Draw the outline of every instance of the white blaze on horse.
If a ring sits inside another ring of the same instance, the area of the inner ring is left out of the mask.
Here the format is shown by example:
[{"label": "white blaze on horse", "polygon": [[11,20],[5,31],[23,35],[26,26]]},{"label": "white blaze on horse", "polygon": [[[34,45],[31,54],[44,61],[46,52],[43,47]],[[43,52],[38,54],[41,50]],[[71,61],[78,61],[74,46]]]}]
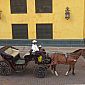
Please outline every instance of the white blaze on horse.
[{"label": "white blaze on horse", "polygon": [[65,54],[61,53],[53,53],[50,55],[48,56],[50,57],[52,61],[50,67],[51,65],[51,72],[55,74],[57,77],[58,75],[58,74],[56,70],[56,65],[61,64],[69,65],[69,69],[66,73],[65,75],[69,75],[68,74],[71,70],[72,68],[72,74],[75,75],[74,71],[75,67],[75,65],[77,61],[80,56],[85,56],[85,49],[79,49],[75,51],[74,52]]}]

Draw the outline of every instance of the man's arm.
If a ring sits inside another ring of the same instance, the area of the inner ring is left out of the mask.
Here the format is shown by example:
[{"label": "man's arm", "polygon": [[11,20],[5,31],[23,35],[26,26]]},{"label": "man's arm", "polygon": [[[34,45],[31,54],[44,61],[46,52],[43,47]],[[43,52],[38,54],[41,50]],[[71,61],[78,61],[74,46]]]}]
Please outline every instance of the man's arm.
[{"label": "man's arm", "polygon": [[40,51],[39,50],[37,46],[36,44],[35,49],[36,51]]}]

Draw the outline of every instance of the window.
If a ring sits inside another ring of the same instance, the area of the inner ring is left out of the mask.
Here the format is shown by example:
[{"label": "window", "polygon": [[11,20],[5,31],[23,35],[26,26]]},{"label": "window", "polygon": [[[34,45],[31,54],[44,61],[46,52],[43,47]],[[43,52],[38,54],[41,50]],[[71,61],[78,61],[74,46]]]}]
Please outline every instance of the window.
[{"label": "window", "polygon": [[26,24],[12,24],[12,31],[13,39],[28,39],[28,25]]},{"label": "window", "polygon": [[52,13],[52,0],[35,0],[36,12],[37,13]]},{"label": "window", "polygon": [[36,35],[37,39],[52,39],[53,37],[53,33],[52,26],[53,28],[52,24],[37,24],[36,27]]},{"label": "window", "polygon": [[26,0],[10,0],[11,9],[11,13],[15,13],[13,14],[20,13],[27,13],[27,5]]}]

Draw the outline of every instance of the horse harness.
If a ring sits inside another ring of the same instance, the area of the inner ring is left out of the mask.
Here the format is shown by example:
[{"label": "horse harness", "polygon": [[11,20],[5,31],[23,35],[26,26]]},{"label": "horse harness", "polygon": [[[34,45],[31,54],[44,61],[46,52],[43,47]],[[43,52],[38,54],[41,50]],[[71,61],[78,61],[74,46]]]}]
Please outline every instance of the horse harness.
[{"label": "horse harness", "polygon": [[66,62],[67,64],[68,54],[67,53],[63,54],[65,55]]},{"label": "horse harness", "polygon": [[[70,57],[67,55],[72,55],[68,53],[64,53],[66,61],[67,64],[67,59]],[[76,59],[73,59],[74,62],[76,62]]]}]

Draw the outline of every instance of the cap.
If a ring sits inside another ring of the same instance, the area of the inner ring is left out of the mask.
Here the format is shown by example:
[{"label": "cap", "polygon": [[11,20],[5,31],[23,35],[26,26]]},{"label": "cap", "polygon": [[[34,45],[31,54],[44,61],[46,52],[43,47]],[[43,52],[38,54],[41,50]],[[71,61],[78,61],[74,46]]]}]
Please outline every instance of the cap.
[{"label": "cap", "polygon": [[36,43],[38,41],[34,40],[33,39],[32,43]]},{"label": "cap", "polygon": [[40,44],[39,47],[42,47]]}]

